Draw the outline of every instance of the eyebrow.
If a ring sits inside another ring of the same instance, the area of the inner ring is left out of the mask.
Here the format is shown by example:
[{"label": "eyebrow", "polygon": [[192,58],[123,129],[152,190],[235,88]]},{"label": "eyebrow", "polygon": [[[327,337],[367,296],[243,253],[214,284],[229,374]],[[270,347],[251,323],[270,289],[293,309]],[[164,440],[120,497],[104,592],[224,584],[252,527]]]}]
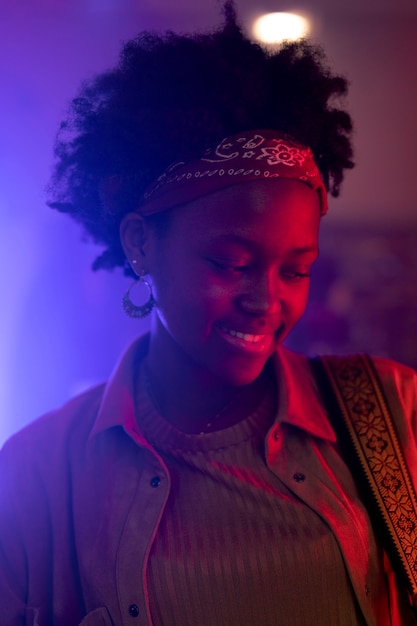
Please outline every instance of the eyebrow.
[{"label": "eyebrow", "polygon": [[293,248],[290,253],[293,253],[297,255],[301,255],[311,253],[319,254],[319,250],[318,246],[312,245],[313,246],[308,246],[297,248]]},{"label": "eyebrow", "polygon": [[[212,242],[218,241],[222,241],[239,243],[243,245],[253,246],[254,242],[250,239],[233,233],[229,234],[224,234],[210,238]],[[319,255],[319,250],[318,246],[313,244],[294,248],[288,251],[292,254],[299,256],[312,253]]]}]

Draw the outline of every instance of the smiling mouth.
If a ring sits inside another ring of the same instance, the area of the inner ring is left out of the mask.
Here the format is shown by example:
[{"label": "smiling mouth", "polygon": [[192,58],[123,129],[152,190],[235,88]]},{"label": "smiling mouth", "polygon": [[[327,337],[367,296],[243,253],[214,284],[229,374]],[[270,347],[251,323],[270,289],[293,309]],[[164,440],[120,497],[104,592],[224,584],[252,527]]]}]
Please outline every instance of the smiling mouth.
[{"label": "smiling mouth", "polygon": [[247,352],[262,353],[267,351],[271,346],[274,339],[274,333],[264,334],[259,334],[245,333],[224,327],[225,326],[218,326],[217,330],[220,336],[231,346],[239,350],[244,350]]},{"label": "smiling mouth", "polygon": [[223,327],[221,327],[220,330],[225,333],[232,336],[232,337],[236,337],[241,340],[253,343],[258,343],[263,340],[270,335],[261,334],[254,334],[244,333]]}]

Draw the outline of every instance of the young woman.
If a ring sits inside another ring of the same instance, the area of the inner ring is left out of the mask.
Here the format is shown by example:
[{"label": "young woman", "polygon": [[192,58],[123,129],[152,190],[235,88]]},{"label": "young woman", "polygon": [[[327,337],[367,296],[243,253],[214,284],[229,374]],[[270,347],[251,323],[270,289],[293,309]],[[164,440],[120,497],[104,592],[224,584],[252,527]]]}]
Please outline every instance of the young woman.
[{"label": "young woman", "polygon": [[[51,189],[53,207],[71,214],[105,248],[94,269],[120,266],[150,290],[147,302],[138,303],[136,289],[129,289],[122,302],[132,318],[152,314],[151,332],[131,345],[107,384],[92,389],[27,427],[5,444],[1,454],[0,517],[0,621],[2,626],[33,625],[273,626],[383,626],[415,623],[405,591],[386,555],[335,434],[307,358],[284,349],[281,344],[306,309],[311,267],[317,256],[320,219],[327,210],[327,191],[337,196],[345,169],[352,167],[350,115],[335,106],[334,98],[346,93],[346,81],[328,70],[321,50],[305,42],[286,45],[270,54],[250,41],[237,26],[232,4],[225,4],[225,27],[212,33],[189,36],[143,34],[125,46],[118,67],[84,86],[61,129],[56,148],[56,167]],[[377,358],[373,362],[386,393],[396,407],[397,424],[407,460],[415,458],[416,375],[408,368]]]}]

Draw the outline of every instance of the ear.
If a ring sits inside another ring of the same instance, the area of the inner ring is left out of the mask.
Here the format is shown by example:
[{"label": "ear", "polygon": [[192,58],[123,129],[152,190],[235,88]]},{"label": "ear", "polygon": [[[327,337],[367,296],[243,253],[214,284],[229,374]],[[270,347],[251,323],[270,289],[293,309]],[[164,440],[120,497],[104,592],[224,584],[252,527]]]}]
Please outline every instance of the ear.
[{"label": "ear", "polygon": [[147,273],[147,268],[146,249],[149,238],[149,229],[143,217],[134,211],[125,215],[121,222],[119,232],[121,243],[127,259],[131,265],[133,270],[136,274]]}]

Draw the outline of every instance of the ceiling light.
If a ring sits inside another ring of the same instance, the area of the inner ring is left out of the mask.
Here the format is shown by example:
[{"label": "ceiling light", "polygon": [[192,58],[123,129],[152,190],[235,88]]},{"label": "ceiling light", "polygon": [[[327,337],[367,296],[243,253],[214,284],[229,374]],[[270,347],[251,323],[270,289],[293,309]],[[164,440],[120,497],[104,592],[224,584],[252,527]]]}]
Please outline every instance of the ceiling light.
[{"label": "ceiling light", "polygon": [[308,19],[298,14],[282,12],[276,12],[263,15],[254,21],[253,32],[256,38],[263,43],[272,44],[281,42],[285,40],[294,41],[302,38],[308,35],[310,31],[310,24]]}]

